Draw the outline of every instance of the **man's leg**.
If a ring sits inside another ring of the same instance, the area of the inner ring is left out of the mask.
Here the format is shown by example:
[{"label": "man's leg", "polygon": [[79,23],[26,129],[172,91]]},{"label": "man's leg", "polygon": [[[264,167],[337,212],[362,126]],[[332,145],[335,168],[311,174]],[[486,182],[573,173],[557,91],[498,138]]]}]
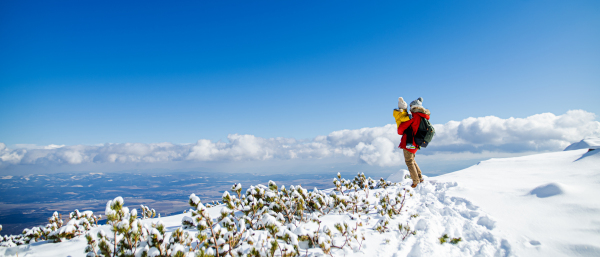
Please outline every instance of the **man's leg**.
[{"label": "man's leg", "polygon": [[415,159],[414,163],[418,174],[418,176],[421,182],[422,180],[423,182],[422,174],[420,169]]},{"label": "man's leg", "polygon": [[405,161],[410,173],[410,175],[413,181],[413,185],[418,185],[416,184],[420,183],[419,173],[417,172],[417,168],[416,163],[414,159],[415,154],[414,154],[410,152],[405,149],[403,149]]}]

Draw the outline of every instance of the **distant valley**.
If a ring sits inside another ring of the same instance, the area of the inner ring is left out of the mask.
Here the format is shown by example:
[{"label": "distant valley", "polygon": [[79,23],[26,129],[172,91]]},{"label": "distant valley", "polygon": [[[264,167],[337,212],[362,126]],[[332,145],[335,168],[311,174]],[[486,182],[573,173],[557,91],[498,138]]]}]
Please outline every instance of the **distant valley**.
[{"label": "distant valley", "polygon": [[[189,208],[188,198],[191,193],[195,193],[204,202],[220,200],[223,192],[230,189],[234,183],[241,183],[244,189],[251,185],[266,184],[270,179],[281,185],[300,185],[311,190],[315,187],[321,189],[333,187],[331,182],[337,172],[317,174],[289,174],[263,175],[243,173],[175,172],[171,173],[65,173],[42,175],[10,176],[0,177],[0,224],[4,227],[0,234],[20,234],[24,228],[45,224],[54,211],[59,211],[65,221],[70,213],[75,210],[91,210],[99,214],[103,214],[106,202],[117,196],[122,196],[125,200],[126,205],[131,208],[139,208],[141,204],[149,206],[162,215],[178,213]],[[374,178],[387,177],[388,173],[365,174]],[[345,178],[353,178],[356,174],[352,172],[341,172]]]}]

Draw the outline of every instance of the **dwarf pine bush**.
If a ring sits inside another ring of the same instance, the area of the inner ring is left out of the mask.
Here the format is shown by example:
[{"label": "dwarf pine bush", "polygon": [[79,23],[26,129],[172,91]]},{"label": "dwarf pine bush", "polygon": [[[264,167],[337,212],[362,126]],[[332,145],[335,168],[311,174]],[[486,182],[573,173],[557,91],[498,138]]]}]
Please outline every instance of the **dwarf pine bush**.
[{"label": "dwarf pine bush", "polygon": [[[395,184],[382,180],[376,181],[361,174],[357,175],[354,180],[344,180],[338,173],[338,178],[333,180],[337,193],[327,194],[315,188],[311,193],[300,186],[292,186],[288,189],[284,186],[278,187],[275,182],[269,181],[268,186],[260,185],[249,187],[243,195],[241,184],[234,184],[230,190],[234,193],[225,192],[222,197],[224,207],[215,221],[209,216],[206,208],[195,194],[190,195],[189,203],[194,209],[189,217],[184,217],[181,224],[186,228],[196,227],[198,231],[197,242],[193,250],[199,249],[199,256],[300,256],[300,245],[305,245],[309,248],[320,248],[325,254],[329,254],[332,248],[341,248],[353,245],[360,249],[365,236],[358,233],[359,222],[353,227],[346,223],[338,223],[334,225],[335,231],[326,226],[322,226],[319,217],[331,213],[350,213],[354,215],[367,214],[377,210],[384,218],[382,231],[388,231],[389,218],[399,214],[404,206],[408,189],[391,197],[387,194],[378,195],[380,202],[370,202],[367,198],[370,189],[385,188]],[[302,223],[316,223],[318,228],[312,232],[301,227]],[[334,237],[343,239],[337,244],[333,244]],[[363,190],[365,194],[358,192]]]},{"label": "dwarf pine bush", "polygon": [[22,233],[23,234],[6,236],[0,238],[0,246],[10,247],[13,246],[27,244],[35,242],[47,240],[51,242],[61,242],[72,238],[81,235],[92,228],[97,226],[97,223],[101,216],[95,216],[92,211],[78,212],[80,211],[76,210],[70,213],[68,222],[65,224],[61,216],[58,212],[54,212],[52,216],[48,220],[48,225],[24,229]]},{"label": "dwarf pine bush", "polygon": [[172,233],[166,233],[164,225],[161,221],[152,224],[144,223],[141,220],[157,214],[154,210],[142,205],[142,219],[138,218],[136,209],[129,210],[129,208],[124,206],[124,201],[122,197],[117,197],[107,203],[105,211],[107,219],[107,223],[110,227],[110,234],[100,229],[95,238],[91,233],[86,233],[87,246],[85,250],[88,257],[95,256],[113,257],[122,256],[140,256],[144,257],[151,256],[155,257],[178,256],[184,256],[192,241],[192,237],[180,228]]},{"label": "dwarf pine bush", "polygon": [[441,244],[445,244],[443,243],[450,242],[452,244],[458,244],[462,239],[461,237],[455,238],[450,238],[446,233],[439,238],[438,239],[440,243]]},{"label": "dwarf pine bush", "polygon": [[140,205],[142,213],[142,219],[147,219],[156,217],[157,213],[156,213],[155,209],[150,209],[148,206]]},{"label": "dwarf pine bush", "polygon": [[[167,232],[162,222],[143,221],[159,216],[154,209],[141,205],[139,215],[136,209],[130,209],[124,206],[123,198],[119,197],[107,202],[105,212],[108,227],[98,229],[93,233],[86,233],[87,246],[85,250],[88,257],[113,257],[122,256],[161,257],[172,256],[187,257],[196,256],[200,257],[211,256],[223,257],[246,256],[293,256],[306,255],[309,249],[315,249],[332,256],[332,249],[350,248],[360,250],[366,238],[359,228],[364,226],[359,216],[368,214],[367,223],[375,213],[380,218],[373,229],[382,233],[393,231],[392,218],[406,212],[405,207],[407,196],[413,196],[408,189],[388,189],[396,184],[381,179],[373,180],[360,173],[352,180],[343,179],[339,173],[333,180],[334,191],[308,190],[300,186],[280,187],[272,180],[266,185],[251,186],[243,192],[241,184],[234,184],[229,191],[223,193],[221,201],[203,204],[198,196],[191,194],[189,198],[190,215],[182,217],[181,226],[172,232]],[[3,247],[42,240],[63,241],[85,233],[97,225],[98,218],[90,212],[80,212],[76,210],[69,215],[69,220],[66,224],[57,212],[50,218],[48,225],[27,230],[21,235],[11,238],[1,238]],[[329,214],[346,214],[357,223],[339,222],[331,227],[323,224],[320,218]],[[398,229],[403,239],[416,233],[407,225],[398,224]],[[369,190],[386,189],[372,194]],[[208,209],[219,205],[219,209]],[[214,210],[220,210],[216,216]]]},{"label": "dwarf pine bush", "polygon": [[[48,234],[48,240],[52,240],[54,242],[59,242],[70,239],[76,236],[81,235],[88,231],[93,227],[96,227],[98,221],[100,217],[94,216],[92,211],[88,211],[80,212],[76,210],[70,213],[69,218],[70,218],[66,225],[60,227],[53,231]],[[60,220],[60,221],[62,225],[62,220]],[[53,228],[57,226],[53,226]],[[59,218],[55,216],[54,217]]]}]

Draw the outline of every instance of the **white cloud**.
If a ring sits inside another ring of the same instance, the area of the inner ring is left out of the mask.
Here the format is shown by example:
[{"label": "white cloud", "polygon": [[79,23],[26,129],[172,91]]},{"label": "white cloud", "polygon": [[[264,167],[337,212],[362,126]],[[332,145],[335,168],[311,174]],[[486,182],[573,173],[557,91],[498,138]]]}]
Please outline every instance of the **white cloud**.
[{"label": "white cloud", "polygon": [[[113,163],[120,164],[186,162],[191,163],[220,161],[225,162],[306,159],[321,159],[337,157],[352,158],[357,162],[384,167],[403,165],[402,151],[397,148],[401,137],[397,135],[395,123],[380,127],[335,131],[326,136],[319,136],[311,140],[299,140],[292,138],[263,138],[250,135],[233,134],[228,136],[228,142],[215,142],[204,139],[199,140],[194,144],[181,144],[163,143],[153,144],[133,143],[94,145],[95,146],[79,145],[70,146],[58,145],[40,146],[34,145],[18,145],[13,149],[7,148],[5,144],[0,143],[0,168],[12,165],[43,165],[54,164],[65,165]],[[558,116],[550,113],[537,114],[526,118],[513,118],[503,119],[493,116],[471,118],[434,125],[436,129],[436,136],[428,148],[419,152],[425,156],[446,156],[460,153],[466,156],[474,154],[505,153],[512,154],[517,153],[562,150],[569,144],[590,136],[600,136],[600,122],[595,121],[595,114],[580,110],[574,110]]]},{"label": "white cloud", "polygon": [[55,149],[60,148],[66,146],[64,145],[56,145],[52,144],[45,146],[41,146],[33,144],[16,144],[15,146],[16,148],[31,149]]},{"label": "white cloud", "polygon": [[397,165],[403,161],[400,155],[400,151],[396,150],[397,144],[384,137],[377,137],[370,144],[366,144],[362,142],[359,142],[356,147],[358,153],[358,157],[365,162],[370,165],[389,166],[393,166]]},{"label": "white cloud", "polygon": [[5,164],[16,164],[20,163],[26,152],[26,150],[24,149],[20,149],[12,150],[8,149],[4,143],[0,143],[0,161],[1,159],[0,165]]},{"label": "white cloud", "polygon": [[572,110],[560,116],[549,113],[538,114],[525,118],[514,118],[502,119],[492,116],[465,119],[459,122],[451,121],[445,124],[434,125],[436,129],[436,137],[430,149],[434,151],[461,151],[480,152],[484,150],[503,152],[543,151],[562,150],[571,143],[578,141],[587,136],[600,136],[600,122],[594,121],[595,114],[580,110]]}]

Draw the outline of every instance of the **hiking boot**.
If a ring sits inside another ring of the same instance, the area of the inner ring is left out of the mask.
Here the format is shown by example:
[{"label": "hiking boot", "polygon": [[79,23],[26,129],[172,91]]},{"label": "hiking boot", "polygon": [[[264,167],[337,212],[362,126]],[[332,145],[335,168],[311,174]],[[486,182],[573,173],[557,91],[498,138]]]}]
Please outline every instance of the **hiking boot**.
[{"label": "hiking boot", "polygon": [[412,188],[416,188],[418,184],[414,184],[414,182],[411,186]]},{"label": "hiking boot", "polygon": [[424,181],[424,179],[422,179],[421,178],[420,183],[423,183]]}]

